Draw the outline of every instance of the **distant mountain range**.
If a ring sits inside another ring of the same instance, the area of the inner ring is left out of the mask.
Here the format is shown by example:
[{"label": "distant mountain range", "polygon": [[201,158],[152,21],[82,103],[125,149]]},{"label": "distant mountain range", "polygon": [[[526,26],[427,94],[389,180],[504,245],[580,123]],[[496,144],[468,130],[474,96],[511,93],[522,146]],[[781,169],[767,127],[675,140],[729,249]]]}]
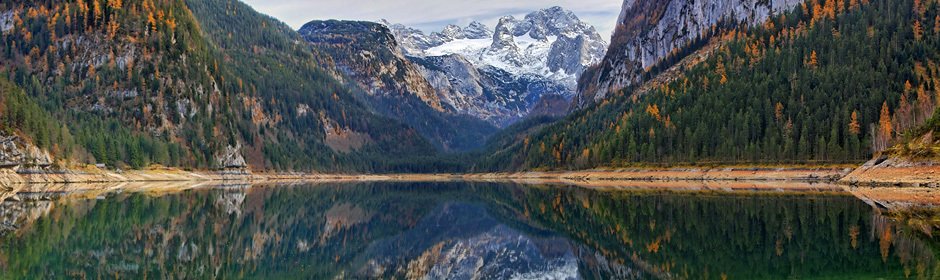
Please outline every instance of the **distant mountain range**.
[{"label": "distant mountain range", "polygon": [[577,79],[584,68],[599,61],[603,55],[606,44],[591,26],[581,21],[571,12],[558,7],[532,12],[521,21],[510,16],[502,18],[494,30],[476,21],[464,28],[453,25],[428,35],[418,30],[397,24],[354,21],[310,21],[298,31],[314,48],[329,55],[335,64],[339,79],[360,90],[360,99],[378,113],[396,119],[417,129],[422,135],[446,151],[463,151],[479,148],[496,130],[533,115],[562,115],[568,112],[570,100],[575,93]]},{"label": "distant mountain range", "polygon": [[[526,117],[532,109],[546,103],[540,100],[544,97],[569,99],[574,96],[577,80],[585,67],[599,62],[605,53],[606,43],[592,26],[580,20],[575,14],[560,7],[554,7],[530,13],[521,20],[508,15],[500,19],[494,30],[479,22],[473,22],[466,27],[448,25],[441,31],[427,35],[419,30],[399,24],[383,23],[391,29],[404,54],[421,66],[421,70],[441,96],[441,100],[458,111],[489,121],[498,126],[505,126]],[[568,108],[553,108],[550,112],[562,115]]]}]

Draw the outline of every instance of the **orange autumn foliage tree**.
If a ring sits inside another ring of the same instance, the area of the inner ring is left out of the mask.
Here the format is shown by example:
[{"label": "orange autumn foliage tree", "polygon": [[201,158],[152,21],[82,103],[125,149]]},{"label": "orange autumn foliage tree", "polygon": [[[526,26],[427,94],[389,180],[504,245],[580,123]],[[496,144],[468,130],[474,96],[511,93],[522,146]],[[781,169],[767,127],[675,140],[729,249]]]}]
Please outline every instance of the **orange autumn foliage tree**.
[{"label": "orange autumn foliage tree", "polygon": [[891,141],[893,137],[893,127],[891,117],[891,113],[889,108],[887,102],[884,102],[881,110],[879,122],[879,128],[877,131],[875,138],[876,140],[873,147],[875,151],[881,151],[887,148]]},{"label": "orange autumn foliage tree", "polygon": [[924,33],[924,29],[919,20],[915,20],[912,26],[912,28],[915,40],[920,41],[923,39]]},{"label": "orange autumn foliage tree", "polygon": [[857,135],[861,132],[861,127],[858,120],[858,114],[857,110],[853,111],[851,115],[851,119],[849,125],[849,130],[853,135]]},{"label": "orange autumn foliage tree", "polygon": [[917,90],[917,115],[914,122],[923,122],[928,120],[932,115],[936,109],[936,103],[933,97],[925,90],[924,86],[920,86]]},{"label": "orange autumn foliage tree", "polygon": [[809,59],[807,60],[806,64],[809,68],[814,69],[818,66],[818,61],[817,52],[814,50],[813,50],[810,55]]}]

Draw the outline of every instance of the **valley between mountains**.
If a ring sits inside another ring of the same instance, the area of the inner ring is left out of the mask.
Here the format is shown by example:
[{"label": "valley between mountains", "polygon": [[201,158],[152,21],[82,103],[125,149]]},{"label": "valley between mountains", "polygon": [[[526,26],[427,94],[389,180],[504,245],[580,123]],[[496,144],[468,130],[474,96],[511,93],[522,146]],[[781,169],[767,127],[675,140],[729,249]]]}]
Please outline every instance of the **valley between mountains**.
[{"label": "valley between mountains", "polygon": [[479,21],[429,32],[387,21],[313,20],[295,29],[236,0],[30,0],[0,2],[0,183],[216,180],[437,180],[442,178],[479,180],[660,181],[677,179],[715,181],[752,180],[838,181],[848,185],[937,187],[940,177],[940,67],[940,2],[933,0],[624,0],[615,30],[609,38],[564,7],[548,7],[521,15],[506,15],[490,26]]}]

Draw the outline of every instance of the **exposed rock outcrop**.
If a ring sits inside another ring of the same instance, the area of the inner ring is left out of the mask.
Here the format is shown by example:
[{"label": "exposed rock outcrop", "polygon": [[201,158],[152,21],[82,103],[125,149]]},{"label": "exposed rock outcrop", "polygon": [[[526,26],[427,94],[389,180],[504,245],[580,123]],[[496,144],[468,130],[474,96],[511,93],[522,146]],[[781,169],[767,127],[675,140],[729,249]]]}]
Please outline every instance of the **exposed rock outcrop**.
[{"label": "exposed rock outcrop", "polygon": [[10,31],[14,28],[14,20],[13,15],[14,15],[13,11],[3,11],[1,12],[0,13],[0,32],[5,33],[9,32]]},{"label": "exposed rock outcrop", "polygon": [[47,167],[53,164],[52,157],[48,152],[41,149],[17,136],[8,136],[0,134],[0,168],[19,168],[24,167],[28,168],[39,167]]},{"label": "exposed rock outcrop", "polygon": [[237,145],[233,146],[229,145],[215,158],[219,167],[228,170],[243,170],[248,168],[248,165],[245,159],[241,153],[241,145]]}]

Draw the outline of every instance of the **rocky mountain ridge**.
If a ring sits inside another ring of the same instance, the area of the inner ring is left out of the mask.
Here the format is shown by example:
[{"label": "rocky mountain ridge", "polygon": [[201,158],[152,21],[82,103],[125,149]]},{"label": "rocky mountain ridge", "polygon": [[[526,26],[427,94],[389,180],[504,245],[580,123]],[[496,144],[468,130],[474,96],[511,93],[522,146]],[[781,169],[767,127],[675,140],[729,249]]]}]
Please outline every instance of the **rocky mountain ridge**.
[{"label": "rocky mountain ridge", "polygon": [[457,112],[469,114],[488,121],[498,126],[505,126],[526,117],[544,95],[554,100],[558,97],[569,99],[574,95],[578,77],[585,68],[600,61],[607,45],[593,27],[582,21],[572,12],[558,6],[531,13],[520,20],[510,15],[502,18],[493,30],[476,21],[463,28],[451,24],[440,31],[426,35],[422,31],[399,24],[393,24],[382,21],[392,31],[404,54],[423,67],[422,72],[441,96],[441,100],[454,108]]},{"label": "rocky mountain ridge", "polygon": [[351,51],[343,56],[334,56],[336,67],[342,72],[352,76],[352,80],[371,95],[387,96],[392,95],[413,95],[423,101],[434,110],[445,111],[435,91],[423,77],[407,60],[401,52],[397,42],[390,32],[385,26],[369,22],[331,21],[312,21],[301,27],[298,31],[306,40],[318,48],[325,49],[347,49]]},{"label": "rocky mountain ridge", "polygon": [[[493,31],[480,22],[473,22],[466,29],[451,24],[441,31],[425,35],[422,31],[399,24],[382,23],[390,27],[406,55],[419,57],[460,54],[478,66],[494,66],[516,75],[531,74],[551,78],[564,84],[573,85],[584,67],[597,63],[603,56],[606,43],[593,26],[582,21],[572,12],[556,6],[531,13],[520,19],[510,16],[502,17]],[[557,58],[564,55],[565,59]]]},{"label": "rocky mountain ridge", "polygon": [[787,11],[803,1],[797,0],[780,0],[758,1],[734,0],[625,0],[618,20],[618,24],[605,57],[598,65],[587,70],[579,81],[578,92],[573,105],[582,107],[603,99],[610,93],[641,82],[641,76],[646,70],[655,65],[675,50],[683,47],[709,33],[717,25],[724,21],[743,24],[751,26],[760,24],[772,16]]}]

